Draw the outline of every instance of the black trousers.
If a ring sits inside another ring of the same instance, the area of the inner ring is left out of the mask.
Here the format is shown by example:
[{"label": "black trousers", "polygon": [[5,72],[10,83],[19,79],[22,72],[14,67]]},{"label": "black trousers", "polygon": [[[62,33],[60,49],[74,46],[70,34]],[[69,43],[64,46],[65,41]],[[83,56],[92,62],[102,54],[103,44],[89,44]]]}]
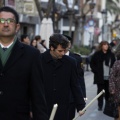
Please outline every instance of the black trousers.
[{"label": "black trousers", "polygon": [[97,94],[98,94],[104,89],[105,90],[105,94],[102,94],[98,99],[98,107],[102,108],[103,106],[103,101],[105,96],[105,101],[108,101],[109,97],[109,80],[104,80],[104,84],[97,84]]}]

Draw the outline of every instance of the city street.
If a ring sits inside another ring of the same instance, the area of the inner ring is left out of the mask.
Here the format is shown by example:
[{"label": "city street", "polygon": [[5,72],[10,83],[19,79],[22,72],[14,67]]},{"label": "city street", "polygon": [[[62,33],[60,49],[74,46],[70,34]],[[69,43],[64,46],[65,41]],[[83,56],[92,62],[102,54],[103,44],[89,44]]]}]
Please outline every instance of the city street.
[{"label": "city street", "polygon": [[[103,111],[98,111],[97,103],[97,99],[86,111],[84,115],[78,118],[77,120],[114,120],[114,118],[109,117],[104,114],[103,115]],[[85,74],[85,79],[86,87],[87,99],[88,97],[87,103],[89,103],[96,95],[96,89],[97,91],[96,87],[97,86],[93,84],[93,73],[90,71],[86,71]]]}]

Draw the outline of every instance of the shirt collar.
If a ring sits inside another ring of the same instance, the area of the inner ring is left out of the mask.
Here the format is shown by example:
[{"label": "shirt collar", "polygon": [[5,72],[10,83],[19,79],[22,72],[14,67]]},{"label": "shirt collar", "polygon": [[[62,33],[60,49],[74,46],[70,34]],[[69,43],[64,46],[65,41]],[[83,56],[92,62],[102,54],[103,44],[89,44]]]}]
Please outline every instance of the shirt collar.
[{"label": "shirt collar", "polygon": [[0,43],[1,48],[9,48],[13,43],[14,42],[11,43],[7,46],[5,46]]},{"label": "shirt collar", "polygon": [[65,55],[69,56],[69,52],[70,54],[69,50]]}]

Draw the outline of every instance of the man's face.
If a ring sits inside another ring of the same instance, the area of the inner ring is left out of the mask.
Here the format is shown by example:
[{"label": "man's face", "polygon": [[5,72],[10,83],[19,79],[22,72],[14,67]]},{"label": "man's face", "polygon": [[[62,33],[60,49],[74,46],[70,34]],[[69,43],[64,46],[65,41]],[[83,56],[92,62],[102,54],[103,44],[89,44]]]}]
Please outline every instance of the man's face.
[{"label": "man's face", "polygon": [[51,54],[53,58],[57,59],[61,59],[63,56],[64,54],[65,56],[66,49],[62,48],[61,44],[60,46],[59,44],[55,50],[52,46],[50,52],[50,54]]},{"label": "man's face", "polygon": [[25,39],[24,37],[24,43],[28,45],[30,44],[30,40],[27,36]]},{"label": "man's face", "polygon": [[0,14],[0,18],[2,22],[0,22],[0,37],[13,37],[16,33],[17,32],[18,32],[20,25],[18,24],[16,24],[15,18],[13,14],[10,12],[1,12]]}]

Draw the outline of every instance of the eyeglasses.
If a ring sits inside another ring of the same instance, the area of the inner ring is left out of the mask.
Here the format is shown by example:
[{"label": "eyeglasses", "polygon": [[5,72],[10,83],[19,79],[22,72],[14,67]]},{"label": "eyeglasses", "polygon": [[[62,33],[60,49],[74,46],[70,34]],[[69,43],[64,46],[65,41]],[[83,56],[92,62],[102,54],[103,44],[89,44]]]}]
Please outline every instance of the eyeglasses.
[{"label": "eyeglasses", "polygon": [[12,24],[16,22],[15,19],[9,18],[8,19],[0,18],[0,24],[4,24],[6,21],[8,24]]}]

